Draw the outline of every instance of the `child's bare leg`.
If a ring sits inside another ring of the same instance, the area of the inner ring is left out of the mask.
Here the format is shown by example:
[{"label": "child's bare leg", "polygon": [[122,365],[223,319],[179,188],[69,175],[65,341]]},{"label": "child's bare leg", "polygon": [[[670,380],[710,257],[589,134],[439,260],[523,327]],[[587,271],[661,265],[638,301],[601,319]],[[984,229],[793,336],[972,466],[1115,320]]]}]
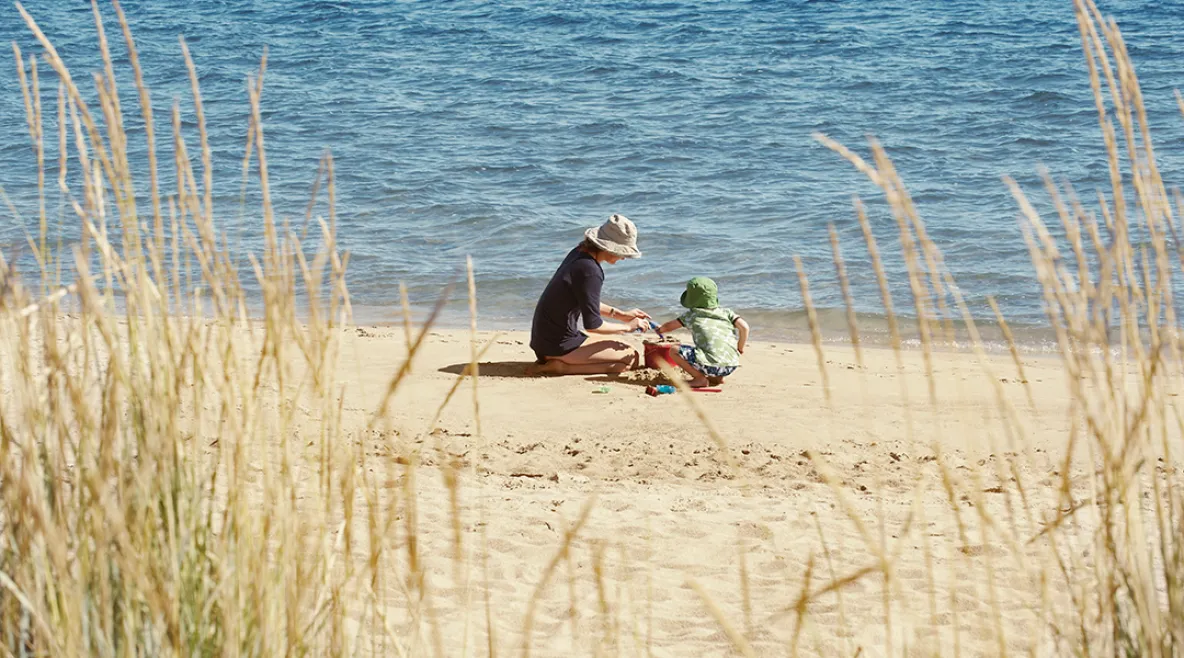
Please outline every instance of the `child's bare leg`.
[{"label": "child's bare leg", "polygon": [[700,388],[708,386],[708,381],[704,374],[692,365],[676,349],[670,351],[670,356],[673,361],[688,374],[692,377],[689,385],[693,388]]}]

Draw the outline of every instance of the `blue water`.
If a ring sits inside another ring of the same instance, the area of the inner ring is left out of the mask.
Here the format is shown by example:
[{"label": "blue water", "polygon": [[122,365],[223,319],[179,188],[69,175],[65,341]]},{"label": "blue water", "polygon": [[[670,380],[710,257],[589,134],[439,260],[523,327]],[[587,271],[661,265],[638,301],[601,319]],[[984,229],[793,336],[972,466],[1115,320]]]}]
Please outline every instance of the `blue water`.
[{"label": "blue water", "polygon": [[[1017,207],[1000,178],[1007,173],[1038,194],[1041,163],[1088,198],[1108,185],[1106,161],[1070,0],[951,0],[667,2],[295,1],[124,1],[162,131],[173,101],[180,99],[191,153],[198,149],[178,35],[184,34],[197,62],[214,149],[218,224],[243,251],[259,251],[263,232],[254,179],[242,204],[240,170],[248,116],[246,82],[266,46],[265,125],[274,200],[281,215],[301,225],[319,158],[329,148],[336,159],[339,243],[351,253],[348,281],[359,318],[394,320],[401,281],[421,309],[474,257],[483,323],[525,328],[538,291],[583,230],[616,212],[636,220],[645,258],[608,267],[605,299],[618,306],[639,306],[661,316],[673,311],[684,280],[698,274],[716,278],[725,304],[759,317],[767,329],[800,325],[802,303],[791,257],[803,257],[818,306],[839,307],[826,225],[838,226],[860,310],[872,316],[882,310],[852,205],[853,194],[867,201],[901,307],[910,306],[894,225],[873,185],[810,135],[818,130],[866,154],[866,135],[874,135],[888,148],[975,313],[989,315],[984,299],[993,294],[1014,322],[1040,324],[1043,308],[1018,224]],[[1172,94],[1184,81],[1184,3],[1119,0],[1101,4],[1121,25],[1140,74],[1163,174],[1170,185],[1184,182],[1184,125]],[[30,227],[35,223],[34,167],[14,65],[0,67],[0,182]],[[99,66],[94,23],[86,3],[31,0],[25,3],[85,87]],[[36,43],[12,6],[0,8],[0,39],[37,53]],[[10,257],[24,240],[20,222],[0,203],[0,248]],[[112,8],[101,2],[117,61],[125,52]],[[119,66],[125,110],[136,105],[130,68]],[[53,133],[54,85],[46,88],[47,132]],[[58,223],[59,196],[49,196],[51,223]],[[142,160],[143,138],[133,134],[132,152]]]}]

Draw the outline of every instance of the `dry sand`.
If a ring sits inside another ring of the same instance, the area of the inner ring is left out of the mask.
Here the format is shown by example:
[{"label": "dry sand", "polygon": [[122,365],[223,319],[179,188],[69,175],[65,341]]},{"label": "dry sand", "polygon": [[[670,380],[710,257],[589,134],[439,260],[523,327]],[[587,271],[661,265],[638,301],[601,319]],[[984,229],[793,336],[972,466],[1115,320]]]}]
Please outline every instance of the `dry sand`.
[{"label": "dry sand", "polygon": [[[413,642],[440,643],[447,655],[486,650],[486,594],[498,646],[524,650],[526,613],[542,581],[529,636],[531,655],[618,654],[681,656],[736,655],[739,651],[726,626],[744,637],[754,655],[995,655],[1013,651],[1043,653],[1039,607],[1064,605],[1064,586],[1040,587],[1041,545],[1009,545],[1001,536],[1033,537],[1042,520],[1024,512],[1009,483],[1013,463],[1033,490],[1027,492],[1033,514],[1051,510],[1069,430],[1067,382],[1057,359],[1026,358],[1024,386],[1009,355],[936,354],[930,380],[922,353],[876,349],[864,350],[862,368],[849,346],[826,347],[829,400],[812,345],[755,342],[722,392],[647,396],[643,386],[664,380],[650,369],[617,376],[529,378],[522,371],[532,357],[526,333],[501,333],[480,361],[480,427],[474,419],[472,386],[465,381],[433,429],[430,422],[470,358],[471,342],[466,330],[431,333],[377,431],[364,426],[407,354],[401,326],[343,328],[338,379],[344,386],[345,432],[375,457],[419,453],[428,468],[447,460],[462,466],[459,506],[466,568],[454,561],[452,507],[437,470],[421,468],[416,481],[420,549],[427,564],[430,601],[408,601],[401,584],[387,583],[382,593],[391,628]],[[811,600],[801,625],[794,607],[802,593],[879,563],[890,559],[894,576],[887,594],[878,572]],[[591,500],[592,508],[571,544],[570,559],[556,559],[565,535]],[[726,456],[690,404],[700,407],[727,446]],[[1003,427],[1008,413],[1027,433],[1020,444]],[[830,465],[835,477],[829,484],[808,456],[808,450]],[[476,337],[482,345],[494,336],[483,331]],[[957,488],[952,505],[946,482]],[[930,404],[931,380],[938,403]]]}]

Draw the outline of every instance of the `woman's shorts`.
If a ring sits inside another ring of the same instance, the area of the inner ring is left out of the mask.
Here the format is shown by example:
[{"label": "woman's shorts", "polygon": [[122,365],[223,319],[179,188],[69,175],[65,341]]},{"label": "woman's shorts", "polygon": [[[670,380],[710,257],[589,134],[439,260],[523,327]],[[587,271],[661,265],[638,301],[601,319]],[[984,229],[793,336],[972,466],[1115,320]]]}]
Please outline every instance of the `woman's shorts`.
[{"label": "woman's shorts", "polygon": [[708,377],[718,377],[722,378],[730,375],[736,370],[738,366],[719,366],[700,364],[696,359],[694,346],[689,345],[682,345],[678,347],[679,355],[691,365]]}]

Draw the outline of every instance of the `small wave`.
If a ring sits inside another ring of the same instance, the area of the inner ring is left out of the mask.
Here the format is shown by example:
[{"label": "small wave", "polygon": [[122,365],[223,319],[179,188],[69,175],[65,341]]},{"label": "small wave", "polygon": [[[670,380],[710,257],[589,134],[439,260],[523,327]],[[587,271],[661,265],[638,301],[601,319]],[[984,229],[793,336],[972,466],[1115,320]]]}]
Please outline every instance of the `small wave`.
[{"label": "small wave", "polygon": [[1066,102],[1072,100],[1069,96],[1061,92],[1050,90],[1039,90],[1030,93],[1020,99],[1021,102],[1038,104]]},{"label": "small wave", "polygon": [[578,74],[585,79],[590,78],[609,78],[622,72],[622,68],[610,64],[600,63],[596,63],[577,69]]},{"label": "small wave", "polygon": [[610,135],[615,133],[626,132],[631,128],[627,122],[611,120],[613,121],[603,121],[582,123],[574,127],[575,131],[583,135],[596,136]]},{"label": "small wave", "polygon": [[570,12],[568,13],[551,13],[535,18],[531,22],[535,24],[551,27],[569,27],[584,26],[594,21],[590,16],[582,12]]},{"label": "small wave", "polygon": [[1050,139],[1024,136],[1024,137],[1015,138],[1014,142],[1017,146],[1026,147],[1042,147],[1053,146],[1057,143]]}]

